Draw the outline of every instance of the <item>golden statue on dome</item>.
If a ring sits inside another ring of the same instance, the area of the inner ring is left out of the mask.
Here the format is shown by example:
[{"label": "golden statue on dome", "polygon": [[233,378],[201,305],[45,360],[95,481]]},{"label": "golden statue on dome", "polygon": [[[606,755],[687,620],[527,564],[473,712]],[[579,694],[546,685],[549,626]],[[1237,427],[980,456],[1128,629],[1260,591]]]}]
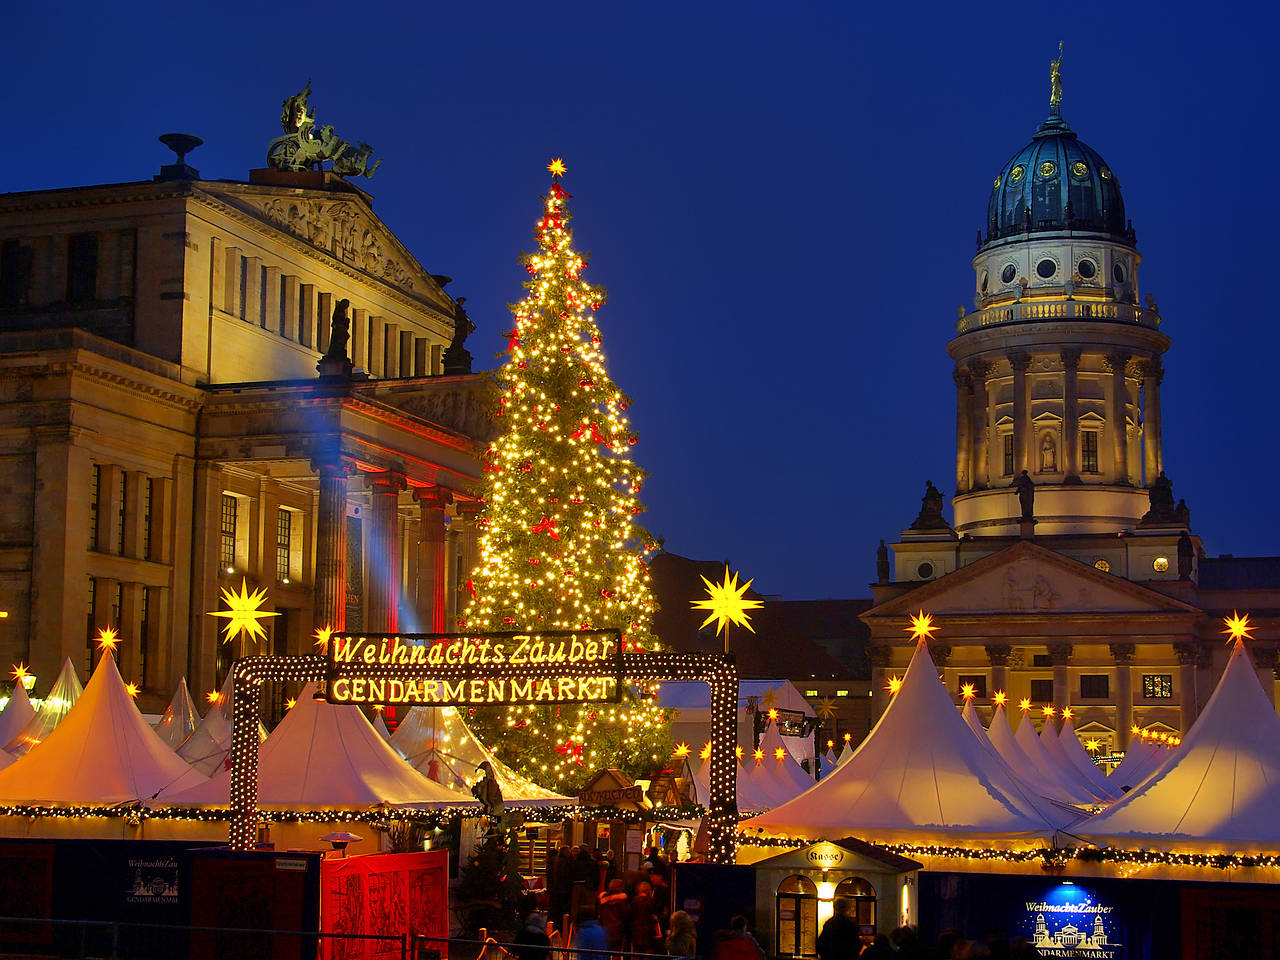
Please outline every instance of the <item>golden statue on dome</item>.
[{"label": "golden statue on dome", "polygon": [[1054,114],[1058,112],[1062,99],[1062,88],[1060,68],[1063,54],[1063,41],[1059,42],[1059,57],[1051,62],[1051,93],[1049,102]]}]

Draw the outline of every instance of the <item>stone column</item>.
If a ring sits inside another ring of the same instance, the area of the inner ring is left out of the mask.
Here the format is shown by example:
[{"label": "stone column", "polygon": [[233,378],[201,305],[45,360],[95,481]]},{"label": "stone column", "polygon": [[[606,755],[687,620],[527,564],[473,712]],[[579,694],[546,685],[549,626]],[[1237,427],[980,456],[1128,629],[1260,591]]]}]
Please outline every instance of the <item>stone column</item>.
[{"label": "stone column", "polygon": [[281,305],[281,272],[278,267],[268,266],[262,271],[264,286],[263,297],[264,307],[259,318],[260,325],[265,329],[278,334],[283,333],[283,321]]},{"label": "stone column", "polygon": [[989,694],[999,691],[1008,692],[1007,675],[1008,664],[1011,654],[1011,646],[1006,643],[994,643],[986,645],[985,649],[990,663],[991,685]]},{"label": "stone column", "polygon": [[1077,484],[1081,482],[1079,476],[1079,422],[1078,399],[1078,372],[1081,350],[1076,347],[1060,351],[1064,372],[1063,434],[1061,452],[1061,464],[1064,474],[1064,483]]},{"label": "stone column", "polygon": [[1112,384],[1108,419],[1111,434],[1113,450],[1113,482],[1122,485],[1129,485],[1127,421],[1127,402],[1126,367],[1129,357],[1121,352],[1105,357],[1105,363],[1112,373]]},{"label": "stone column", "polygon": [[246,322],[257,325],[262,322],[262,279],[262,259],[255,257],[245,257],[245,267],[244,301],[241,305],[242,317]]},{"label": "stone column", "polygon": [[1053,668],[1053,692],[1054,704],[1059,710],[1071,704],[1070,694],[1068,668],[1073,652],[1073,646],[1069,643],[1050,643],[1047,648],[1049,657]]},{"label": "stone column", "polygon": [[1258,674],[1260,683],[1274,707],[1276,702],[1274,677],[1280,653],[1275,646],[1258,646],[1251,649],[1256,670]]},{"label": "stone column", "polygon": [[973,398],[972,377],[969,371],[958,366],[953,373],[957,391],[956,449],[957,453],[956,474],[956,492],[961,493],[970,489],[972,472],[971,468],[972,446]]},{"label": "stone column", "polygon": [[887,644],[872,644],[866,649],[872,666],[871,681],[872,707],[870,722],[873,726],[887,707],[889,702],[888,682],[892,663],[892,647]]},{"label": "stone column", "polygon": [[451,491],[438,487],[415,488],[413,494],[420,508],[420,539],[418,544],[417,589],[418,608],[421,613],[424,629],[438,633],[451,630],[447,583],[448,579],[448,554],[446,548],[445,508],[452,500]]},{"label": "stone column", "polygon": [[365,475],[365,483],[370,492],[370,513],[366,544],[368,596],[365,603],[365,628],[371,632],[394,633],[398,628],[399,574],[401,563],[398,516],[399,492],[406,487],[405,477],[399,473],[384,472]]},{"label": "stone column", "polygon": [[299,283],[297,276],[285,275],[281,278],[283,293],[282,311],[280,332],[283,337],[292,341],[297,341],[299,337],[298,332],[299,309],[298,305]]},{"label": "stone column", "polygon": [[1030,356],[1024,352],[1012,352],[1008,358],[1013,369],[1013,422],[1014,466],[1013,472],[1016,477],[1024,469],[1029,470],[1029,396],[1026,372],[1030,362]]},{"label": "stone column", "polygon": [[1162,470],[1162,447],[1160,401],[1159,390],[1163,375],[1163,371],[1159,359],[1153,357],[1144,365],[1143,394],[1144,428],[1143,442],[1145,482],[1149,487]]},{"label": "stone column", "polygon": [[1192,641],[1184,641],[1173,644],[1179,665],[1180,725],[1180,735],[1185,737],[1195,720],[1198,712],[1196,697],[1196,670],[1200,655],[1199,645]]},{"label": "stone column", "polygon": [[1110,644],[1110,651],[1116,665],[1116,682],[1114,696],[1116,707],[1117,743],[1120,749],[1127,750],[1129,744],[1133,722],[1132,671],[1132,663],[1135,653],[1135,645],[1130,642],[1116,642]]},{"label": "stone column", "polygon": [[989,401],[986,378],[991,369],[991,364],[981,361],[974,361],[970,366],[973,382],[973,412],[972,435],[974,443],[972,489],[984,489],[989,485],[990,477],[990,420]]},{"label": "stone column", "polygon": [[[453,551],[450,555],[449,568],[446,584],[449,607],[448,617],[451,624],[463,613],[471,598],[462,585],[470,578],[479,560],[479,540],[480,528],[478,522],[484,507],[483,502],[458,500],[456,504],[456,512],[459,523],[451,525],[450,538]],[[456,534],[451,527],[458,527]]]},{"label": "stone column", "polygon": [[337,632],[345,629],[347,571],[346,567],[347,535],[346,514],[348,479],[354,468],[354,464],[340,456],[326,455],[312,461],[312,468],[319,473],[319,498],[317,506],[316,554],[313,597],[314,603],[314,623],[317,629],[328,626]]}]

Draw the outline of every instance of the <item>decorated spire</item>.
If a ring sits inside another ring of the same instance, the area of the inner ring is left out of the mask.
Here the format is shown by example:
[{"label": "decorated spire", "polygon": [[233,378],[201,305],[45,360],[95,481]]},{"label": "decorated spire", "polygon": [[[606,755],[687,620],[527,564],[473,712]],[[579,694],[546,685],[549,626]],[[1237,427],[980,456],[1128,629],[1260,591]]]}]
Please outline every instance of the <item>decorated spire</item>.
[{"label": "decorated spire", "polygon": [[1062,88],[1060,67],[1062,60],[1064,43],[1060,40],[1059,47],[1059,56],[1051,62],[1051,70],[1050,74],[1051,90],[1049,101],[1051,110],[1051,115],[1055,117],[1060,116],[1060,105],[1062,101]]}]

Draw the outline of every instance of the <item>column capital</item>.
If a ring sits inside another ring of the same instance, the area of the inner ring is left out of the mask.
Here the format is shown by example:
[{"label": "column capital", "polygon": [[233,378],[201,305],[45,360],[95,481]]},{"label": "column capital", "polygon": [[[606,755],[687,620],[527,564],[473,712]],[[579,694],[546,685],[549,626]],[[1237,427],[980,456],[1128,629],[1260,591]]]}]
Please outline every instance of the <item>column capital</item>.
[{"label": "column capital", "polygon": [[454,502],[453,492],[447,488],[434,485],[425,487],[413,487],[411,491],[413,498],[423,510],[435,510],[442,511],[450,504]]},{"label": "column capital", "polygon": [[1103,360],[1103,367],[1110,372],[1123,374],[1132,355],[1121,351],[1117,351],[1104,355]]},{"label": "column capital", "polygon": [[1031,357],[1029,353],[1022,351],[1013,351],[1008,354],[1007,358],[1012,368],[1015,373],[1025,373],[1029,366],[1031,361]]},{"label": "column capital", "polygon": [[1200,645],[1192,641],[1183,641],[1174,643],[1174,649],[1178,662],[1182,666],[1194,666],[1198,663],[1200,652]]},{"label": "column capital", "polygon": [[335,440],[327,440],[314,444],[311,451],[310,468],[322,477],[350,477],[358,470],[353,459],[343,454],[340,443]]},{"label": "column capital", "polygon": [[484,501],[479,499],[467,499],[454,496],[454,502],[456,511],[461,516],[469,519],[473,519],[481,513],[482,513],[486,505]]},{"label": "column capital", "polygon": [[1280,651],[1274,646],[1263,645],[1252,647],[1251,651],[1256,668],[1270,668],[1274,670],[1276,668]]},{"label": "column capital", "polygon": [[993,370],[994,364],[988,361],[977,359],[968,361],[968,368],[975,382],[984,384],[987,377]]},{"label": "column capital", "polygon": [[1078,370],[1080,359],[1083,351],[1079,348],[1065,348],[1060,351],[1060,359],[1065,370]]},{"label": "column capital", "polygon": [[958,389],[964,389],[971,388],[973,384],[973,376],[970,370],[962,366],[957,366],[953,371],[953,380]]},{"label": "column capital", "polygon": [[867,647],[867,654],[872,666],[879,668],[887,668],[891,666],[892,662],[892,646],[885,644],[874,644]]},{"label": "column capital", "polygon": [[1114,660],[1117,665],[1126,666],[1131,664],[1135,655],[1135,644],[1131,642],[1114,642],[1109,645],[1110,652]]},{"label": "column capital", "polygon": [[1069,664],[1073,653],[1073,646],[1069,643],[1049,643],[1047,647],[1049,657],[1052,666],[1065,666]]},{"label": "column capital", "polygon": [[386,495],[395,495],[407,487],[407,480],[403,474],[393,471],[381,471],[363,474],[363,478],[365,485],[372,493]]},{"label": "column capital", "polygon": [[1008,666],[1012,651],[1010,645],[1006,643],[995,643],[984,646],[991,666],[1005,667]]}]

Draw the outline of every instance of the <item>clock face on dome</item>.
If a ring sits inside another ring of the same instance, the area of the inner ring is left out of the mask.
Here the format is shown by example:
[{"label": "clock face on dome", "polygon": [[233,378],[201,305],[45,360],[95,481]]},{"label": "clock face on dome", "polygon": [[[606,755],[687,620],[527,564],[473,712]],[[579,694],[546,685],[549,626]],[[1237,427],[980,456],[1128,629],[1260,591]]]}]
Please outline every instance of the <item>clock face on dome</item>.
[{"label": "clock face on dome", "polygon": [[1010,172],[1009,176],[1010,182],[1015,183],[1020,182],[1026,172],[1022,165],[1016,165]]}]

